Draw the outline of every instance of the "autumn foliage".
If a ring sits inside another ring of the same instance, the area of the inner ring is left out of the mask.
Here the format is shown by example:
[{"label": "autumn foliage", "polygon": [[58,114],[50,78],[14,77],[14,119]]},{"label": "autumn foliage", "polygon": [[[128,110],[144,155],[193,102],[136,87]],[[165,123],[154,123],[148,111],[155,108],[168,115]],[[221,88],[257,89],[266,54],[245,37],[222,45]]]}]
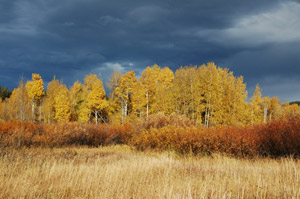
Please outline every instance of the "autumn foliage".
[{"label": "autumn foliage", "polygon": [[135,137],[133,145],[142,150],[150,149],[167,150],[171,149],[183,154],[188,154],[186,153],[209,155],[213,153],[219,153],[226,154],[231,156],[240,157],[271,156],[269,157],[294,156],[300,156],[300,118],[290,118],[290,119],[274,121],[269,123],[252,126],[240,127],[223,127],[217,128],[191,127],[184,127],[166,126],[160,129],[152,128],[144,131]]},{"label": "autumn foliage", "polygon": [[[228,68],[221,68],[212,62],[199,66],[182,66],[174,72],[166,66],[162,67],[155,65],[147,67],[138,78],[133,70],[123,74],[117,71],[113,72],[107,86],[110,91],[108,96],[100,75],[92,74],[86,75],[83,83],[76,81],[70,88],[54,77],[45,87],[42,77],[38,74],[32,74],[32,80],[25,83],[21,78],[18,88],[14,89],[10,97],[7,97],[0,101],[0,121],[29,121],[42,123],[73,122],[85,123],[134,124],[145,120],[150,121],[150,115],[161,113],[167,117],[172,117],[176,115],[184,116],[199,126],[215,127],[254,125],[292,116],[300,116],[300,108],[297,104],[281,103],[278,97],[263,97],[259,85],[257,85],[253,95],[249,100],[243,76],[236,77]],[[249,102],[245,101],[248,97]]]},{"label": "autumn foliage", "polygon": [[55,147],[75,145],[82,145],[95,146],[113,144],[124,144],[129,142],[129,139],[132,134],[132,129],[130,125],[92,125],[88,124],[68,123],[51,124],[51,125],[34,124],[29,122],[7,122],[3,123],[0,123],[0,142],[2,147],[43,146],[51,147]]},{"label": "autumn foliage", "polygon": [[48,84],[46,90],[42,77],[38,74],[32,74],[32,80],[25,83],[21,79],[18,88],[14,89],[10,96],[0,100],[0,146],[4,147],[43,146],[53,147],[77,145],[97,146],[115,144],[126,144],[141,150],[153,149],[158,150],[173,150],[181,154],[199,154],[208,155],[214,153],[222,153],[238,157],[261,156],[269,156],[276,157],[290,155],[299,156],[300,150],[300,108],[297,104],[281,103],[278,97],[263,97],[259,85],[257,85],[253,95],[247,103],[248,94],[243,77],[235,77],[232,71],[227,68],[220,68],[212,62],[198,66],[183,66],[174,72],[169,68],[156,65],[147,67],[138,78],[133,70],[123,74],[116,71],[112,73],[111,78],[107,85],[110,91],[109,97],[105,92],[105,88],[100,75],[92,74],[86,75],[83,83],[76,81],[70,89],[55,77]]},{"label": "autumn foliage", "polygon": [[[82,145],[95,146],[117,144],[127,144],[139,150],[173,150],[181,154],[196,154],[209,155],[213,153],[219,153],[237,157],[245,157],[268,156],[272,157],[291,156],[298,157],[300,154],[300,118],[294,118],[270,122],[270,123],[246,127],[227,127],[213,128],[197,127],[181,118],[165,118],[161,116],[156,122],[153,118],[147,125],[146,122],[134,127],[128,124],[120,125],[103,125],[68,123],[63,123],[47,125],[35,124],[27,122],[8,122],[0,123],[0,143],[2,147],[43,146],[52,147],[76,145]],[[179,122],[176,126],[171,123],[175,124],[174,119]]]}]

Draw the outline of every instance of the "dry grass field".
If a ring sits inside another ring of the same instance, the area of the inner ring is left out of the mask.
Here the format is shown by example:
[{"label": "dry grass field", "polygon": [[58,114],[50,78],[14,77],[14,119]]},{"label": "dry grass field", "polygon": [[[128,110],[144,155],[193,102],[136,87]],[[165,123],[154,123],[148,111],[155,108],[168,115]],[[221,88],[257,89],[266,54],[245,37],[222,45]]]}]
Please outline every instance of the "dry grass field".
[{"label": "dry grass field", "polygon": [[173,198],[300,198],[300,162],[291,158],[271,159],[238,159],[217,155],[206,157],[179,156],[172,152],[157,153],[153,152],[139,152],[131,150],[128,146],[115,146],[99,148],[74,147],[62,148],[35,148],[15,150],[6,148],[0,150],[0,198],[100,198],[139,198]]}]

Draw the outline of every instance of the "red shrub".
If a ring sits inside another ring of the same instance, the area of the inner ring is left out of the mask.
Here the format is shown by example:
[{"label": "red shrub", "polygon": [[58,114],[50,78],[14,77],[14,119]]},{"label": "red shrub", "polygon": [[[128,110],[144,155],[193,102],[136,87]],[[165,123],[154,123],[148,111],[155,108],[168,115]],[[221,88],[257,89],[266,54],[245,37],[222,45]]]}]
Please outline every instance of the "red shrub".
[{"label": "red shrub", "polygon": [[52,125],[45,124],[45,125],[26,122],[7,122],[3,123],[0,123],[0,145],[5,147],[8,146],[16,147],[27,146],[48,146],[52,147],[56,146],[79,145],[87,145],[94,146],[114,144],[124,144],[128,143],[133,131],[130,125],[127,124],[123,125],[103,125],[105,124],[98,125],[90,124],[68,123],[50,124]]},{"label": "red shrub", "polygon": [[66,123],[46,125],[24,122],[0,122],[0,146],[4,147],[41,146],[48,146],[53,147],[57,146],[78,145],[84,145],[95,146],[115,144],[128,144],[135,147],[139,150],[151,149],[162,150],[172,149],[184,154],[188,153],[201,154],[222,153],[238,157],[265,156],[275,157],[288,156],[300,157],[300,118],[292,118],[249,127],[233,127],[211,128],[197,127],[186,118],[179,116],[173,116],[167,117],[161,114],[154,118],[150,117],[148,122],[145,122],[135,128],[130,124],[119,125]]},{"label": "red shrub", "polygon": [[205,154],[216,153],[223,153],[237,157],[262,156],[280,157],[281,156],[294,156],[296,157],[300,155],[300,120],[296,118],[287,120],[275,121],[265,124],[248,127],[227,127],[217,128],[191,127],[181,128],[183,127],[166,126],[160,129],[151,128],[145,130],[137,136],[135,136],[132,145],[141,150],[144,150],[148,148],[153,148],[161,150],[165,150],[171,148],[183,154],[191,152],[195,154],[201,153]]}]

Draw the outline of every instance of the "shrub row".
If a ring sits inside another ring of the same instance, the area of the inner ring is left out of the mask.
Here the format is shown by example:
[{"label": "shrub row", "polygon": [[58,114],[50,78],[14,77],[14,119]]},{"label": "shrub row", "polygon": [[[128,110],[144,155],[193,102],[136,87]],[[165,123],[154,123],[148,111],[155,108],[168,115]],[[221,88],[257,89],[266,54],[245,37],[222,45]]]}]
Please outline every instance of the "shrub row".
[{"label": "shrub row", "polygon": [[88,124],[70,123],[50,124],[52,125],[35,124],[27,122],[6,122],[4,123],[0,123],[0,145],[4,147],[41,146],[58,147],[62,146],[77,145],[83,145],[94,146],[114,144],[124,144],[128,143],[131,137],[133,131],[131,126],[127,124],[121,125],[103,125],[105,124],[98,125]]},{"label": "shrub row", "polygon": [[289,156],[300,157],[300,119],[293,118],[284,120],[270,122],[270,123],[246,127],[227,127],[215,128],[193,127],[186,127],[186,128],[170,126],[159,129],[153,128],[144,131],[138,135],[135,135],[132,144],[139,150],[151,149],[166,150],[170,149],[175,150],[183,154],[191,153],[196,154],[203,154],[220,153],[238,157],[248,157],[263,156],[276,157]]},{"label": "shrub row", "polygon": [[279,157],[284,156],[300,156],[300,118],[295,118],[270,122],[270,123],[247,127],[233,127],[211,128],[197,127],[185,121],[180,125],[173,125],[160,117],[156,123],[152,118],[149,124],[144,124],[133,126],[128,124],[120,125],[107,125],[103,124],[99,125],[88,124],[68,123],[53,124],[49,125],[35,124],[27,122],[4,122],[0,123],[0,144],[2,147],[43,146],[54,147],[74,145],[84,145],[93,146],[117,144],[127,144],[132,146],[139,150],[155,149],[156,150],[167,150],[171,149],[183,154],[191,153],[196,154],[201,154],[222,153],[233,156],[240,157],[263,156]]}]

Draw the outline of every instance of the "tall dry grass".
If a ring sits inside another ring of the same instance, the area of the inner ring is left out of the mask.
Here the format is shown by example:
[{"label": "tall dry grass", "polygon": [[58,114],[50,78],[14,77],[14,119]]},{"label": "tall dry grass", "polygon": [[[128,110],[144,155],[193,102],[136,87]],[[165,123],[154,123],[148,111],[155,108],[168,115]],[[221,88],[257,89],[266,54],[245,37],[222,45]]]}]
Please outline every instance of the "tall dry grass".
[{"label": "tall dry grass", "polygon": [[0,154],[0,198],[110,198],[150,198],[225,198],[300,198],[300,161],[291,158],[271,159],[238,159],[217,155],[213,155],[209,157],[179,157],[172,153],[147,153],[132,151],[126,146],[115,146],[100,148],[35,148],[18,150],[6,148],[2,149]]}]

